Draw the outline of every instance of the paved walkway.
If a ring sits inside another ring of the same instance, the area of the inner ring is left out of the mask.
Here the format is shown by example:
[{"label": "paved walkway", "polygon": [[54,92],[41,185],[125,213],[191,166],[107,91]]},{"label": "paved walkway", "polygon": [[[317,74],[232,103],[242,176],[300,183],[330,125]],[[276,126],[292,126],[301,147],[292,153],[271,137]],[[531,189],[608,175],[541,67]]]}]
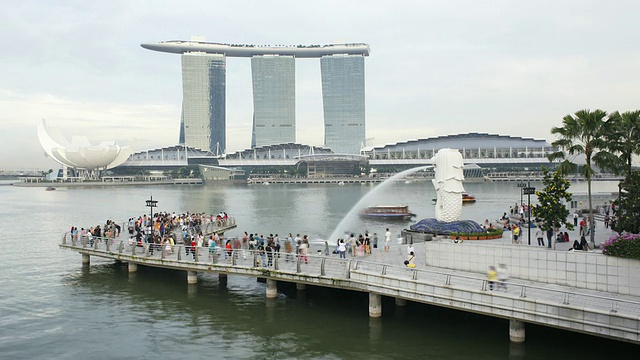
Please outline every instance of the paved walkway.
[{"label": "paved walkway", "polygon": [[[614,297],[631,301],[640,302],[640,297],[574,287],[546,283],[520,279],[511,277],[510,282],[526,286],[546,288],[554,290],[580,293],[597,296],[608,297]],[[381,249],[374,249],[372,255],[367,257],[358,257],[359,260],[383,263],[393,265],[402,265],[407,256],[407,249],[408,245],[401,245],[393,244],[389,251],[385,252]],[[425,253],[425,243],[418,243],[414,245],[414,250],[416,254],[416,264],[418,269],[425,269],[462,276],[481,278],[486,278],[486,273],[464,271],[430,266],[425,265],[426,254]],[[537,241],[534,237],[536,228],[531,228],[531,234],[532,238],[531,245],[527,245],[527,229],[523,230],[524,235],[522,244],[512,244],[511,236],[511,232],[505,232],[502,238],[489,240],[466,240],[482,244],[486,243],[511,244],[514,246],[533,246],[538,247]],[[572,248],[573,239],[579,239],[579,229],[571,230],[562,229],[563,232],[568,231],[570,238],[570,242],[566,243],[556,243],[555,250],[547,248],[547,242],[545,237],[545,245],[544,249],[548,251],[567,251]],[[596,231],[595,242],[597,246],[603,243],[616,233],[610,229],[606,229],[601,221],[596,221]],[[521,287],[512,286],[508,288],[508,292],[518,296]],[[598,253],[602,251],[598,249],[590,251]]]}]

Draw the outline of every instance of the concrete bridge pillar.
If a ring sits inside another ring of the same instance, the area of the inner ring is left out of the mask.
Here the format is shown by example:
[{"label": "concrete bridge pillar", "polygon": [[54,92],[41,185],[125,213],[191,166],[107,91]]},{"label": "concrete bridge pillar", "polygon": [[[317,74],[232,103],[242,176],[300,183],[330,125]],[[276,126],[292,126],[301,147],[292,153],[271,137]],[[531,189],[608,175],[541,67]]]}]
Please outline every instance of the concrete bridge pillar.
[{"label": "concrete bridge pillar", "polygon": [[82,260],[81,260],[83,265],[89,265],[90,263],[90,255],[86,254],[82,254]]},{"label": "concrete bridge pillar", "polygon": [[302,283],[296,283],[296,289],[300,291],[301,290],[306,290],[306,284]]},{"label": "concrete bridge pillar", "polygon": [[190,284],[197,284],[198,280],[197,276],[197,272],[193,271],[187,271],[187,283]]},{"label": "concrete bridge pillar", "polygon": [[525,341],[525,323],[518,320],[510,319],[509,324],[509,331],[510,341],[516,343],[521,343]]},{"label": "concrete bridge pillar", "polygon": [[381,317],[382,315],[382,311],[381,294],[369,293],[369,316],[373,318]]},{"label": "concrete bridge pillar", "polygon": [[266,279],[266,286],[267,284],[266,291],[266,297],[269,298],[276,298],[277,296],[277,281],[275,280],[270,279]]},{"label": "concrete bridge pillar", "polygon": [[129,262],[128,265],[128,271],[129,273],[133,273],[137,272],[137,264],[135,263]]},{"label": "concrete bridge pillar", "polygon": [[395,302],[396,306],[403,307],[407,305],[407,301],[405,299],[397,298],[396,297]]}]

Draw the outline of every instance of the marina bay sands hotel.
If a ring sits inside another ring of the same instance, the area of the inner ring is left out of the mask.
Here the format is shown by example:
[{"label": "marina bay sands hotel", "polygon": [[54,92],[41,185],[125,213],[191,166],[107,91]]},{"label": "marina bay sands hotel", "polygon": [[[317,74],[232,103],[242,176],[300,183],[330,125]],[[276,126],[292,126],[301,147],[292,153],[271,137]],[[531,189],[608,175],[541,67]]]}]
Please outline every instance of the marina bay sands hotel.
[{"label": "marina bay sands hotel", "polygon": [[370,50],[368,44],[350,44],[279,46],[264,46],[215,43],[194,40],[190,41],[167,41],[156,43],[140,44],[145,49],[182,55],[183,100],[180,133],[180,143],[221,154],[226,151],[226,57],[251,57],[253,97],[254,108],[251,146],[255,147],[296,142],[295,89],[295,58],[320,58],[324,117],[324,145],[331,148],[335,153],[358,154],[361,144],[365,142],[365,110],[364,57],[369,55]]}]

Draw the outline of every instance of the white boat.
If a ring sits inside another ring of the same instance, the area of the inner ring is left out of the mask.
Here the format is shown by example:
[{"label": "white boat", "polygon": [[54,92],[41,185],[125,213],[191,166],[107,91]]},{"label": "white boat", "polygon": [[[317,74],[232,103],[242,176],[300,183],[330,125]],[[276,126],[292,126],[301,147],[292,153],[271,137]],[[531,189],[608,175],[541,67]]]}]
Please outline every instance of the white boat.
[{"label": "white boat", "polygon": [[406,220],[410,219],[416,215],[410,212],[407,206],[371,206],[364,209],[360,212],[360,216],[365,218],[378,219],[399,219]]}]

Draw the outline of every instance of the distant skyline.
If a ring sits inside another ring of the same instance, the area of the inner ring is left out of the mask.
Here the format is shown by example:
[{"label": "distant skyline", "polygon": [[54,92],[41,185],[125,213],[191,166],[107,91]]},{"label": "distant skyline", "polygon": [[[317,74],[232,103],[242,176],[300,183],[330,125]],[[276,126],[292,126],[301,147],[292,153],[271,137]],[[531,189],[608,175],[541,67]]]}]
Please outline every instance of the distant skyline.
[{"label": "distant skyline", "polygon": [[[623,112],[640,108],[636,91],[640,70],[639,28],[634,26],[640,3],[633,1],[549,1],[525,2],[493,1],[369,1],[366,5],[353,1],[241,1],[217,3],[156,1],[129,1],[54,3],[28,0],[1,7],[0,44],[4,50],[0,56],[0,168],[52,168],[58,165],[45,157],[37,138],[36,127],[41,118],[72,135],[85,135],[94,141],[111,140],[138,150],[178,144],[182,95],[180,57],[146,51],[139,44],[199,35],[212,42],[254,45],[368,43],[372,51],[365,64],[366,130],[369,146],[456,133],[481,132],[554,140],[549,129],[562,124],[562,117],[584,108]],[[238,59],[227,64],[227,152],[250,148],[253,109],[250,59]],[[320,66],[317,61],[303,59],[296,61],[296,138],[298,142],[317,146],[323,143],[323,117]]]}]

